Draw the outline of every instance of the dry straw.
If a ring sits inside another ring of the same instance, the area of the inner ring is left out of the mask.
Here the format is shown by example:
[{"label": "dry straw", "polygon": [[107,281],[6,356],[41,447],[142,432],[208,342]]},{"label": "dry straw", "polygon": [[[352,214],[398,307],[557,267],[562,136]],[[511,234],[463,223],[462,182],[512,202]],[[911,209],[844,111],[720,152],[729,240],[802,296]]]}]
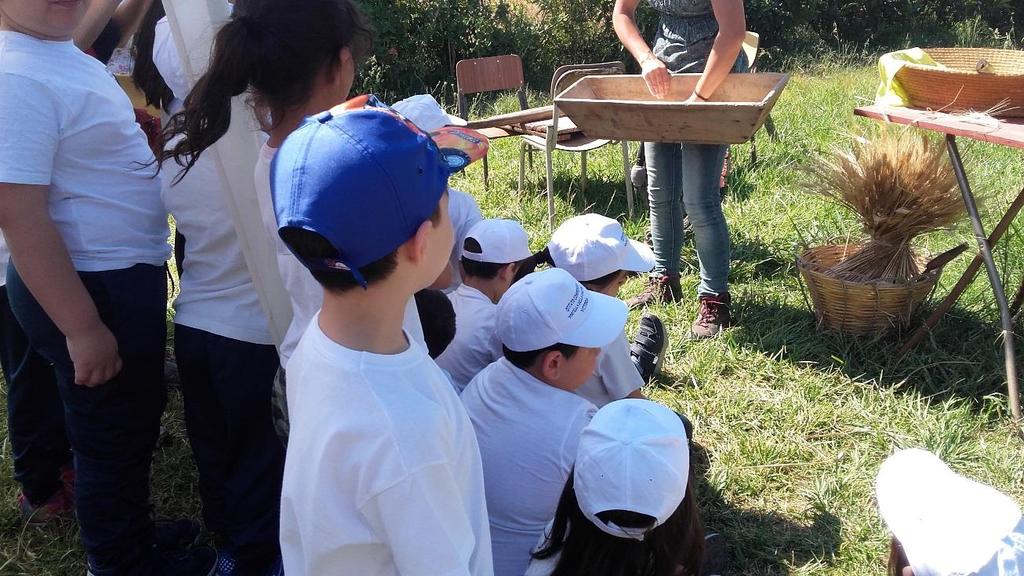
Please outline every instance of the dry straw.
[{"label": "dry straw", "polygon": [[912,250],[911,241],[920,234],[948,227],[960,218],[964,210],[954,175],[942,148],[922,133],[881,127],[868,137],[854,137],[851,149],[836,149],[809,167],[808,189],[853,210],[860,218],[868,240],[859,251],[833,266],[830,273],[836,278],[855,281],[905,282],[918,276],[922,270]]}]

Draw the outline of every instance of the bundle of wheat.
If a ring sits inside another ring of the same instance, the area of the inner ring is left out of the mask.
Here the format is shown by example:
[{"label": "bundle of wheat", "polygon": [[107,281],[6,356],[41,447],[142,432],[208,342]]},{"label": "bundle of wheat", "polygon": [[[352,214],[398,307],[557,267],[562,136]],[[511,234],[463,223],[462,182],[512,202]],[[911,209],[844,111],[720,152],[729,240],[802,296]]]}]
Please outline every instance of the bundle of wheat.
[{"label": "bundle of wheat", "polygon": [[808,189],[849,208],[858,215],[869,238],[861,250],[834,266],[831,271],[835,277],[855,281],[873,281],[902,282],[913,278],[922,272],[911,248],[911,241],[920,234],[948,227],[962,216],[964,209],[953,171],[945,157],[943,148],[921,133],[882,127],[869,138],[856,137],[851,148],[846,150],[837,149],[808,168]]}]

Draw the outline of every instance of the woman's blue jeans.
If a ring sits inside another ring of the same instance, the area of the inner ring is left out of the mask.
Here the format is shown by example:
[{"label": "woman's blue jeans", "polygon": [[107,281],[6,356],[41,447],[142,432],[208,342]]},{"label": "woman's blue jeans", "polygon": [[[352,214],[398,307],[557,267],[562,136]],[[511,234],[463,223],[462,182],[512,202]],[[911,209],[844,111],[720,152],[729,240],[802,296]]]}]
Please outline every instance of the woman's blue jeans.
[{"label": "woman's blue jeans", "polygon": [[720,178],[727,146],[717,145],[666,143],[645,143],[645,149],[652,238],[656,262],[654,275],[678,274],[684,236],[683,221],[684,215],[689,217],[695,239],[700,271],[699,295],[718,295],[728,291],[728,277],[730,261],[730,241],[728,227],[721,207]]}]

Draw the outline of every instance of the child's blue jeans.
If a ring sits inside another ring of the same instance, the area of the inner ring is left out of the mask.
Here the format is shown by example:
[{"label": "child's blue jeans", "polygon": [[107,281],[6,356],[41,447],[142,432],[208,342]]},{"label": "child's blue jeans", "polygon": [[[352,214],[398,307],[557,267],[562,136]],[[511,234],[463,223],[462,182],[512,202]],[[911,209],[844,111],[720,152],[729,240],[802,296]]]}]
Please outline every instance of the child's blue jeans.
[{"label": "child's blue jeans", "polygon": [[141,264],[122,270],[78,274],[97,307],[101,319],[115,336],[123,364],[121,372],[112,380],[93,389],[74,384],[74,368],[67,350],[66,339],[25,286],[12,262],[8,269],[7,288],[12,310],[36,350],[54,365],[59,393],[63,402],[67,433],[73,449],[76,472],[76,510],[82,539],[92,572],[130,576],[148,575],[153,568],[154,546],[149,487],[149,476],[153,450],[159,434],[160,419],[167,399],[163,372],[166,337],[166,279],[164,267]]}]

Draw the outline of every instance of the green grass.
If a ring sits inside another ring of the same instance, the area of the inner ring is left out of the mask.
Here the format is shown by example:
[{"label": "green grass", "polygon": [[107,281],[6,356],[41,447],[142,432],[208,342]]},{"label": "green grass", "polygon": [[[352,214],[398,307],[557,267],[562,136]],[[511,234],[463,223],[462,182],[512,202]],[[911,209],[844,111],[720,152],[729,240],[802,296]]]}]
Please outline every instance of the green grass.
[{"label": "green grass", "polygon": [[[1024,503],[1024,443],[1015,438],[1008,423],[1000,344],[993,329],[998,315],[985,279],[978,279],[928,340],[902,362],[894,361],[898,337],[860,340],[819,333],[807,308],[793,262],[799,246],[860,233],[852,216],[800,191],[798,167],[870,122],[852,117],[852,107],[869,99],[876,84],[872,69],[831,69],[794,77],[773,114],[782,138],[776,143],[759,133],[757,167],[750,165],[750,145],[732,147],[735,164],[724,205],[734,246],[731,279],[737,325],[715,341],[695,343],[684,338],[696,309],[695,297],[676,306],[655,308],[669,328],[671,341],[664,376],[645,392],[693,418],[698,445],[699,502],[707,529],[723,533],[731,546],[731,575],[795,574],[882,575],[888,537],[873,504],[872,479],[884,457],[895,448],[916,446],[935,451],[957,470],[994,485]],[[18,489],[10,479],[10,449],[5,447],[0,475],[0,574],[82,574],[83,567],[74,524],[24,529],[13,504]],[[536,157],[526,192],[517,195],[518,142],[509,138],[492,144],[490,189],[485,191],[479,166],[453,180],[453,185],[475,195],[485,215],[522,220],[538,249],[548,238],[542,156]],[[558,220],[590,210],[626,219],[619,148],[608,147],[592,155],[586,200],[580,193],[578,156],[558,154],[555,165]],[[165,418],[168,439],[157,451],[153,482],[157,514],[198,516],[194,471],[184,434],[179,400],[175,393]],[[1021,153],[963,140],[961,146],[990,228],[1024,182]],[[995,254],[1011,294],[1024,277],[1021,235],[1015,226]],[[966,222],[953,231],[925,238],[924,247],[937,252],[971,238]],[[696,254],[689,244],[684,253],[683,284],[692,291],[697,282]],[[628,233],[642,239],[647,229],[646,204],[640,200],[635,218],[625,222]],[[970,260],[963,255],[945,270],[938,293],[944,295]],[[643,280],[635,279],[624,288],[624,297],[640,291]],[[513,102],[502,99],[495,108],[507,111]]]}]

